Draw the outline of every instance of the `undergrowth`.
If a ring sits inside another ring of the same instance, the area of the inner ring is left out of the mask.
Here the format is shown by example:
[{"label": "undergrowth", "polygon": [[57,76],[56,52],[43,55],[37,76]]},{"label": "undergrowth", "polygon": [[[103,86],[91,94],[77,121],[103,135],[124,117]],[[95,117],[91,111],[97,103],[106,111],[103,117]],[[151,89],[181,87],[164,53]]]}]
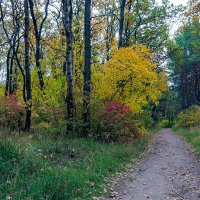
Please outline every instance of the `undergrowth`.
[{"label": "undergrowth", "polygon": [[23,199],[32,199],[37,200],[46,199],[50,200],[79,199],[83,200],[90,199],[94,196],[102,195],[107,192],[105,177],[107,177],[111,174],[118,172],[124,169],[125,164],[139,158],[147,145],[151,134],[128,144],[103,144],[87,139],[82,139],[60,136],[55,139],[42,134],[32,135],[15,135],[17,134],[12,135],[3,131],[0,142],[0,199],[10,199],[14,200]]},{"label": "undergrowth", "polygon": [[192,145],[200,157],[200,128],[198,125],[197,127],[183,128],[174,128],[175,132],[176,132],[185,138],[186,141]]}]

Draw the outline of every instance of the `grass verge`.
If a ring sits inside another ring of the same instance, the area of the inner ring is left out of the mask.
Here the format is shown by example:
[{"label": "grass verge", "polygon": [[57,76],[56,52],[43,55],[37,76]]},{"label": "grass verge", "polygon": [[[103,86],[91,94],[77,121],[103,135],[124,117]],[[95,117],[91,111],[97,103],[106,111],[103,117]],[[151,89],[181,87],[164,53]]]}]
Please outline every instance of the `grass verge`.
[{"label": "grass verge", "polygon": [[156,132],[154,129],[149,135],[128,144],[101,144],[91,140],[67,138],[67,137],[52,138],[42,135],[33,136],[31,135],[11,135],[4,132],[0,136],[1,137],[0,144],[0,199],[10,199],[15,200],[28,199],[39,200],[43,199],[48,200],[72,200],[78,199],[83,200],[90,199],[94,196],[99,196],[106,192],[106,184],[105,177],[117,172],[123,171],[125,165],[133,160],[137,160],[145,149],[152,134]]},{"label": "grass verge", "polygon": [[179,135],[183,136],[186,141],[192,145],[200,157],[200,127],[192,127],[190,128],[176,128],[173,130],[179,134]]}]

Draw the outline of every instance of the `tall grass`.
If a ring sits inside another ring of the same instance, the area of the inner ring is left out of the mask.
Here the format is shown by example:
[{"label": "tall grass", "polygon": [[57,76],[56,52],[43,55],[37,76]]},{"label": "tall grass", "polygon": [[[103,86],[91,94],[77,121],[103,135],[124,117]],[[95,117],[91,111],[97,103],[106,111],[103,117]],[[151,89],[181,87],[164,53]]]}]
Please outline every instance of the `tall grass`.
[{"label": "tall grass", "polygon": [[200,127],[198,126],[199,127],[183,128],[175,128],[174,130],[178,133],[185,138],[185,140],[193,146],[199,155],[200,157]]},{"label": "tall grass", "polygon": [[0,199],[10,199],[14,200],[29,199],[37,200],[41,199],[56,200],[65,200],[78,199],[82,200],[89,199],[93,196],[99,196],[106,192],[106,184],[105,177],[109,177],[110,174],[123,170],[125,164],[139,158],[147,145],[149,140],[149,136],[134,141],[134,142],[126,144],[101,144],[91,140],[81,139],[74,139],[62,136],[58,138],[51,138],[44,135],[30,136],[32,135],[10,135],[1,134],[0,149]]}]

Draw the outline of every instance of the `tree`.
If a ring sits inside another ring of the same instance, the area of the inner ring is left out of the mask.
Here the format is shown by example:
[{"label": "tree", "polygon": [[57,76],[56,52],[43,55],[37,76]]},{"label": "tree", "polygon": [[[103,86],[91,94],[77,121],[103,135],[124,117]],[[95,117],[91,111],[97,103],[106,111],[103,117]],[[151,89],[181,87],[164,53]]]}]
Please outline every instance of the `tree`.
[{"label": "tree", "polygon": [[200,45],[200,33],[199,35],[200,26],[199,22],[193,19],[193,20],[181,27],[177,36],[175,39],[174,43],[171,44],[169,51],[169,55],[170,59],[169,66],[174,86],[175,86],[182,101],[181,100],[182,109],[185,109],[194,104],[199,104],[200,102],[200,64],[199,51],[200,53],[199,43]]},{"label": "tree", "polygon": [[85,48],[85,56],[84,73],[84,77],[83,100],[83,121],[84,125],[83,134],[86,138],[90,130],[91,125],[90,118],[90,110],[89,106],[90,104],[91,82],[91,0],[85,0],[85,7],[84,26],[84,30]]},{"label": "tree", "polygon": [[152,61],[151,55],[149,50],[143,46],[135,46],[127,48],[122,48],[114,55],[110,61],[103,65],[100,72],[95,72],[93,82],[95,90],[93,95],[94,95],[101,99],[105,102],[111,102],[116,99],[120,100],[124,104],[129,106],[134,114],[137,114],[141,112],[143,107],[144,106],[151,102],[155,104],[158,102],[160,95],[161,97],[162,92],[167,90],[166,78],[166,74],[156,72],[156,65]]},{"label": "tree", "polygon": [[[19,51],[21,39],[22,38],[21,33],[21,22],[23,10],[21,2],[15,1],[11,1],[11,10],[8,11],[10,12],[6,12],[8,7],[10,7],[9,4],[0,2],[0,9],[2,29],[5,37],[1,37],[4,42],[4,51],[6,51],[6,84],[5,95],[11,95],[15,93],[17,89],[17,83],[15,79],[14,78],[16,70],[17,72],[16,66],[19,69],[22,75],[23,79],[23,95],[24,101],[26,101],[25,88],[25,76],[23,68],[21,63],[22,63],[19,58]],[[9,23],[11,17],[12,24]]]},{"label": "tree", "polygon": [[124,18],[125,10],[126,0],[121,0],[120,5],[120,15],[119,30],[119,39],[118,48],[121,48],[123,45],[123,38],[124,24]]},{"label": "tree", "polygon": [[63,7],[63,18],[65,31],[66,41],[66,67],[67,71],[66,75],[67,79],[67,93],[66,97],[67,111],[68,129],[68,131],[73,131],[72,122],[74,115],[74,108],[73,89],[73,49],[72,44],[73,46],[72,37],[72,0],[64,0],[62,1]]},{"label": "tree", "polygon": [[34,28],[35,36],[35,51],[36,49],[35,56],[36,66],[37,68],[38,76],[41,90],[43,90],[44,86],[43,72],[41,68],[40,59],[42,58],[42,54],[41,41],[42,31],[43,27],[48,15],[48,12],[49,0],[46,1],[45,8],[45,12],[44,17],[45,18],[41,19],[41,23],[38,26],[38,19],[35,15],[34,8],[34,4],[33,0],[29,0],[30,10],[30,11],[32,18]]},{"label": "tree", "polygon": [[32,96],[31,80],[30,67],[30,57],[29,52],[30,54],[29,35],[30,24],[29,13],[29,5],[28,0],[24,0],[24,6],[25,20],[24,41],[24,45],[25,47],[24,52],[25,60],[24,65],[26,77],[26,93],[27,97],[26,106],[26,112],[25,127],[25,131],[29,131],[31,126],[31,120]]}]

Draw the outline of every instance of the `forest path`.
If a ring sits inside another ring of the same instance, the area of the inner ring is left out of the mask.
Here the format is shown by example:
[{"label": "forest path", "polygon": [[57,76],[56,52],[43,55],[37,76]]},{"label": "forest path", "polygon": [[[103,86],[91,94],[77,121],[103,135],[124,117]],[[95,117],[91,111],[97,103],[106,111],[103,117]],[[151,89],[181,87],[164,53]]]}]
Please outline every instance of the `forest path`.
[{"label": "forest path", "polygon": [[178,136],[171,131],[171,129],[163,129],[153,142],[148,152],[147,151],[146,159],[141,162],[135,169],[130,171],[125,177],[119,180],[112,190],[111,199],[136,200],[144,200],[148,199],[153,200],[200,200],[200,165],[199,161],[191,150],[185,142]]}]

